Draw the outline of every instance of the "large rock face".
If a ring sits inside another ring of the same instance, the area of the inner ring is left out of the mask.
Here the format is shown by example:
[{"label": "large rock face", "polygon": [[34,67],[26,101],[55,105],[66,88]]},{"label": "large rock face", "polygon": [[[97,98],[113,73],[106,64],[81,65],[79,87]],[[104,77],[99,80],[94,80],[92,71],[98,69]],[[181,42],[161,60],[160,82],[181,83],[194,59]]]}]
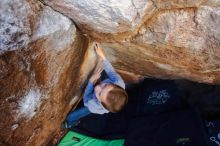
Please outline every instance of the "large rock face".
[{"label": "large rock face", "polygon": [[[104,43],[109,58],[113,63],[117,69],[142,75],[164,78],[184,78],[200,82],[213,83],[217,84],[220,83],[220,50],[219,46],[220,40],[220,2],[211,0],[207,1],[203,0],[189,1],[179,1],[167,0],[169,1],[157,0],[148,1],[140,0],[138,1],[134,0],[128,1],[124,4],[125,1],[92,1],[88,0],[80,1],[76,1],[44,0],[44,2],[74,20],[79,25],[82,30],[98,40]],[[114,25],[118,23],[123,25]]]},{"label": "large rock face", "polygon": [[[0,104],[1,108],[0,113],[1,118],[0,123],[1,130],[0,135],[0,145],[15,146],[35,145],[34,146],[46,145],[53,136],[58,132],[61,123],[65,118],[66,114],[79,99],[81,85],[85,80],[90,68],[83,65],[90,58],[86,52],[89,44],[87,39],[77,30],[72,22],[66,17],[48,7],[34,1],[16,0],[11,1],[0,1],[0,8],[1,41],[0,52]],[[90,61],[90,66],[92,69],[92,62]]]},{"label": "large rock face", "polygon": [[220,47],[219,49],[220,41],[220,26],[219,28],[220,20],[220,7],[214,8],[202,6],[195,10],[195,8],[191,8],[179,10],[162,11],[153,17],[145,26],[141,28],[137,34],[128,40],[117,43],[110,43],[106,44],[106,51],[109,51],[109,55],[111,60],[120,68],[128,71],[131,70],[137,74],[163,78],[184,78],[195,81],[213,83],[220,83]]},{"label": "large rock face", "polygon": [[[94,40],[101,42],[107,57],[128,82],[136,81],[143,76],[174,79],[175,78],[182,78],[205,83],[220,84],[220,2],[215,0],[198,0],[190,1],[168,0],[113,0],[109,1],[97,0],[43,0],[39,1],[29,0],[0,0],[0,104],[1,108],[0,113],[0,126],[1,130],[0,135],[0,145],[14,145],[18,146],[33,145],[48,145],[49,142],[59,130],[60,125],[71,108],[77,104],[79,100],[87,79],[91,72],[97,62],[97,58],[92,47]],[[86,37],[82,34],[89,35]]]},{"label": "large rock face", "polygon": [[55,9],[63,13],[74,20],[81,28],[92,31],[103,33],[108,33],[113,34],[126,32],[130,32],[136,30],[141,24],[143,17],[148,17],[152,14],[148,12],[153,10],[154,8],[151,1],[145,0],[119,0],[121,1],[115,0],[110,1],[106,0],[85,0],[81,1],[73,0],[45,0],[46,3],[51,6]]}]

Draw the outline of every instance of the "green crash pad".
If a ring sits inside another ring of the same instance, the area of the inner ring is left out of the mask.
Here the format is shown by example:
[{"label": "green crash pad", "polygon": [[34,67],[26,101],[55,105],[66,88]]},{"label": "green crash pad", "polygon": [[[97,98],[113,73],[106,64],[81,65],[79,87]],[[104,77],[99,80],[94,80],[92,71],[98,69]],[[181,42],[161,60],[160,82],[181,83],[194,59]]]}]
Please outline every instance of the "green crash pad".
[{"label": "green crash pad", "polygon": [[58,145],[59,146],[123,146],[124,142],[124,139],[110,140],[106,140],[98,139],[81,134],[78,133],[73,131],[69,131],[64,137]]}]

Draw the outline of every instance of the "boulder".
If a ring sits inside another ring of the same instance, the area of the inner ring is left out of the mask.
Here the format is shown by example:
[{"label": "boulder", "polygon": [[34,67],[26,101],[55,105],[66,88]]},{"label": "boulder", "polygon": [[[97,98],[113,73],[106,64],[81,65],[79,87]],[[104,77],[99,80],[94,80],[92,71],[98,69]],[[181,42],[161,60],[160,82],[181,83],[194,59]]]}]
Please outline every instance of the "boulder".
[{"label": "boulder", "polygon": [[41,145],[50,145],[55,136],[60,130],[60,125],[64,120],[68,112],[75,107],[81,99],[84,88],[93,70],[98,62],[98,58],[94,51],[93,46],[94,41],[100,42],[104,49],[106,55],[112,64],[123,77],[127,83],[137,82],[145,76],[157,78],[176,79],[184,79],[211,84],[220,84],[220,2],[216,0],[196,0],[192,1],[186,0],[113,0],[109,1],[105,0],[42,0],[38,1],[30,0],[0,0],[0,7],[0,118],[1,116],[0,125],[1,129],[0,136],[0,145],[14,145],[18,146]]},{"label": "boulder", "polygon": [[[60,129],[60,125],[72,107],[78,103],[82,88],[88,74],[94,64],[91,59],[92,53],[88,53],[89,40],[78,31],[71,20],[47,6],[45,6],[38,2],[22,0],[14,0],[10,1],[4,0],[0,2],[0,33],[1,31],[0,40],[1,44],[0,49],[0,104],[1,108],[0,113],[1,118],[0,123],[1,130],[0,135],[0,145],[13,146],[47,145],[48,143]],[[83,64],[88,64],[88,60],[91,63],[89,67]]]},{"label": "boulder", "polygon": [[151,1],[147,0],[120,0],[122,1],[114,0],[109,1],[107,0],[85,0],[81,1],[73,0],[43,0],[45,4],[50,6],[54,9],[62,13],[73,20],[80,29],[85,33],[97,39],[104,39],[109,41],[112,40],[122,38],[137,31],[139,27],[143,24],[145,20],[151,17],[156,10],[156,8]]},{"label": "boulder", "polygon": [[175,78],[182,78],[200,82],[216,84],[220,83],[220,53],[219,49],[220,35],[220,14],[220,2],[212,0],[181,1],[165,0],[155,0],[149,1],[141,0],[117,1],[83,0],[85,1],[53,0],[43,0],[47,5],[71,18],[81,29],[85,33],[96,40],[102,42],[109,58],[117,69],[145,76],[174,79]]}]

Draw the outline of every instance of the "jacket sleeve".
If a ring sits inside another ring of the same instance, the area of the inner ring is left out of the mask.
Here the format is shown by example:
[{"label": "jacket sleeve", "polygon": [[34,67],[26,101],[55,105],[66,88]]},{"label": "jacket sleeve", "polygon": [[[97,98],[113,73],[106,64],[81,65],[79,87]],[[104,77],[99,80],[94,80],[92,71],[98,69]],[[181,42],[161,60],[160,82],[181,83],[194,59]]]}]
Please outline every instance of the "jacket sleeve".
[{"label": "jacket sleeve", "polygon": [[123,88],[124,90],[125,88],[125,84],[123,80],[120,76],[114,69],[111,64],[108,60],[103,60],[103,63],[104,69],[109,79],[115,84]]},{"label": "jacket sleeve", "polygon": [[88,83],[84,93],[83,98],[84,105],[86,106],[89,100],[91,100],[94,92],[94,87],[93,83],[89,82]]}]

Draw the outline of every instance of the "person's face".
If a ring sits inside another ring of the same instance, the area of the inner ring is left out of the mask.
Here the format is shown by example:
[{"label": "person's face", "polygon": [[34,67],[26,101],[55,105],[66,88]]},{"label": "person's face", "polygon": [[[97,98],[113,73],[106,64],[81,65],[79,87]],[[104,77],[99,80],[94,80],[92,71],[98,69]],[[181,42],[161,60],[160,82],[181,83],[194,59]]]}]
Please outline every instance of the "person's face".
[{"label": "person's face", "polygon": [[109,91],[112,90],[113,87],[108,85],[109,84],[99,84],[95,86],[94,91],[95,89],[95,94],[97,98],[100,102],[103,101],[101,102],[106,102],[106,98]]}]

